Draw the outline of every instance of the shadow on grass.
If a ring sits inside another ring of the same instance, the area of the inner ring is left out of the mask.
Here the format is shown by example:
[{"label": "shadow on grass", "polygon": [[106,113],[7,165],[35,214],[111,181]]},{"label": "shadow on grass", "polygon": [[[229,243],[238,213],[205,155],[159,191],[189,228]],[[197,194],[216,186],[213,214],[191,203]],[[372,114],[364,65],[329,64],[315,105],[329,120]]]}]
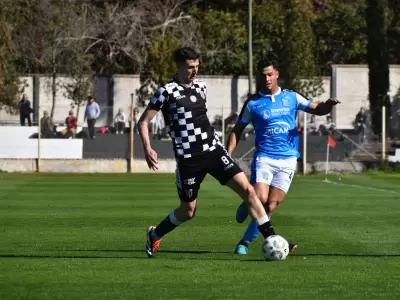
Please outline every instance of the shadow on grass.
[{"label": "shadow on grass", "polygon": [[[291,257],[352,257],[373,258],[379,258],[392,257],[396,257],[400,258],[400,254],[350,254],[330,253],[314,253],[310,254],[290,254]],[[259,258],[261,259],[254,259],[242,260],[245,262],[257,262],[264,261],[266,260]]]},{"label": "shadow on grass", "polygon": [[[112,253],[141,253],[141,256],[122,256],[118,255],[108,256],[82,255],[75,255],[71,254],[67,255],[59,255],[35,254],[31,255],[27,254],[0,254],[0,258],[35,259],[149,259],[146,255],[143,250],[98,250],[68,250],[68,252],[89,252]],[[240,261],[245,262],[257,262],[266,261],[262,258],[256,259],[248,259],[244,256],[237,256],[232,253],[233,252],[193,250],[161,250],[157,253],[178,254],[194,254],[198,255],[207,254],[232,254],[232,256],[222,258],[220,257],[206,257],[210,260],[231,260],[231,258],[241,258]],[[400,258],[400,254],[337,254],[333,253],[329,254],[319,253],[313,253],[311,254],[292,254],[289,256],[298,257],[352,257],[375,258],[396,257]],[[162,259],[171,259],[171,257],[159,257]],[[198,257],[202,260],[201,256]]]},{"label": "shadow on grass", "polygon": [[[159,250],[157,253],[181,254],[231,254],[232,252],[215,251],[203,250]],[[139,249],[133,249],[129,250],[129,249],[122,250],[102,249],[92,249],[94,250],[86,249],[77,249],[75,250],[68,250],[66,251],[87,252],[100,252],[111,253],[115,252],[132,253],[145,253],[144,249],[137,250]]]}]

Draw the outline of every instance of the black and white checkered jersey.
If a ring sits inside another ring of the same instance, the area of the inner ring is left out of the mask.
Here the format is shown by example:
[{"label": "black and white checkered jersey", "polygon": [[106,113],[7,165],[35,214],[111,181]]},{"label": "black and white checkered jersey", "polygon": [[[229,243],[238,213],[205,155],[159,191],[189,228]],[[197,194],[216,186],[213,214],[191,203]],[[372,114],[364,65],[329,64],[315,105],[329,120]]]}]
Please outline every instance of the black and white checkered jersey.
[{"label": "black and white checkered jersey", "polygon": [[205,83],[195,79],[191,87],[186,87],[173,80],[158,89],[151,100],[151,107],[157,110],[161,109],[164,117],[165,123],[172,141],[176,158],[189,158],[205,152],[213,151],[220,142],[208,118],[207,113],[206,96],[207,92]]}]

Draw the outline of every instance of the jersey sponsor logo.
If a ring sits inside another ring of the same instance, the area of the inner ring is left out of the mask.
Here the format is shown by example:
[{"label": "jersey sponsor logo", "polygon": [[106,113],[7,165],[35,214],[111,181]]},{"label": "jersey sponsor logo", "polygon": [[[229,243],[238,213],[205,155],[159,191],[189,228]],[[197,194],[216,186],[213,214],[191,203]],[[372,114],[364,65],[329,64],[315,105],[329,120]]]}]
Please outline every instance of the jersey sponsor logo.
[{"label": "jersey sponsor logo", "polygon": [[276,116],[289,115],[291,110],[290,108],[284,107],[283,108],[279,108],[271,109],[271,112],[272,116]]},{"label": "jersey sponsor logo", "polygon": [[265,110],[263,113],[263,117],[264,119],[268,119],[270,116],[270,114],[268,110]]},{"label": "jersey sponsor logo", "polygon": [[273,122],[268,125],[272,126],[268,128],[267,127],[266,132],[269,136],[270,135],[287,134],[289,132],[290,126],[288,123],[284,122]]},{"label": "jersey sponsor logo", "polygon": [[181,96],[177,96],[176,99],[179,100],[186,97],[185,95],[179,95]]}]

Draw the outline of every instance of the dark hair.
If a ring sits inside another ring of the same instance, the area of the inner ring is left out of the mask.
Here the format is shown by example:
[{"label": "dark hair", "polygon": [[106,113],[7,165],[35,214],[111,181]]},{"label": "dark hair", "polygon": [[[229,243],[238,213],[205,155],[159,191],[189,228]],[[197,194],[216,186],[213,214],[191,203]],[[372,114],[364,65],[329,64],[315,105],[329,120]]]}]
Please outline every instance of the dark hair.
[{"label": "dark hair", "polygon": [[176,49],[173,54],[174,59],[177,64],[184,62],[187,60],[191,60],[200,59],[200,54],[194,49],[190,47],[183,47]]},{"label": "dark hair", "polygon": [[260,59],[257,64],[257,71],[261,71],[265,68],[269,66],[271,66],[275,69],[277,70],[279,69],[279,65],[277,60],[274,58],[268,57],[264,57]]}]

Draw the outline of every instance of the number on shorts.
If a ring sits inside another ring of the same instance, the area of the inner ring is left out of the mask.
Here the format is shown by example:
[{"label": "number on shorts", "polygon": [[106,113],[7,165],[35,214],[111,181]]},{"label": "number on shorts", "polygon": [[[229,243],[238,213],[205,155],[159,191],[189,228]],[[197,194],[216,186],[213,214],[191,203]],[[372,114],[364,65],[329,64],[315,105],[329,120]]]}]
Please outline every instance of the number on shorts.
[{"label": "number on shorts", "polygon": [[228,165],[230,162],[226,156],[222,156],[221,158],[222,162],[226,165]]},{"label": "number on shorts", "polygon": [[294,172],[290,172],[289,177],[290,180],[292,180],[292,177]]}]

